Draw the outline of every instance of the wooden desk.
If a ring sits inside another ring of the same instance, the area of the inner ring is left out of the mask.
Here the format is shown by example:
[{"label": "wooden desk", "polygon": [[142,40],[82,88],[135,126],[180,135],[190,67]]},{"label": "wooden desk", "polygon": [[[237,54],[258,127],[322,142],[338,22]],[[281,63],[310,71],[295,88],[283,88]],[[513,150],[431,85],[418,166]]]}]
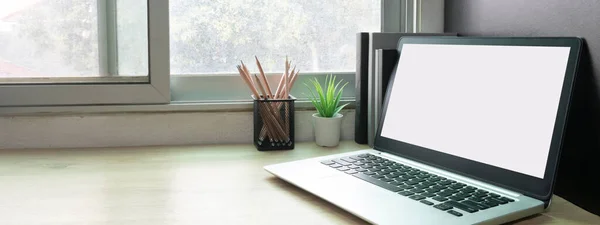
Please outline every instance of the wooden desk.
[{"label": "wooden desk", "polygon": [[[365,224],[362,220],[306,192],[275,178],[262,169],[264,165],[365,148],[352,142],[344,142],[340,147],[331,149],[320,148],[311,143],[299,144],[293,151],[269,152],[259,152],[249,145],[224,146],[166,147],[103,149],[35,150],[0,150],[0,224],[174,224]],[[581,209],[555,195],[553,206],[548,212],[522,220],[516,224],[600,224],[600,218]]]}]

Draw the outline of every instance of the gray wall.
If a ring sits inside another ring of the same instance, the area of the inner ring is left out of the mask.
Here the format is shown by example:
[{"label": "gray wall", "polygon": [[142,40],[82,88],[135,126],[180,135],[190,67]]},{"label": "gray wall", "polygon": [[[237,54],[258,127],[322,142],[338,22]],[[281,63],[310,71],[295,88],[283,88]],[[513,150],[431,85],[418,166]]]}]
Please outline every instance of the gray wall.
[{"label": "gray wall", "polygon": [[600,1],[594,0],[553,0],[535,1],[513,0],[446,0],[445,17],[445,32],[456,32],[462,35],[526,36],[579,36],[585,38],[588,47],[585,51],[569,119],[566,138],[559,168],[559,173],[555,193],[580,206],[596,214],[600,214],[600,166],[597,162],[600,158],[600,122],[600,98],[598,92],[600,69]]}]

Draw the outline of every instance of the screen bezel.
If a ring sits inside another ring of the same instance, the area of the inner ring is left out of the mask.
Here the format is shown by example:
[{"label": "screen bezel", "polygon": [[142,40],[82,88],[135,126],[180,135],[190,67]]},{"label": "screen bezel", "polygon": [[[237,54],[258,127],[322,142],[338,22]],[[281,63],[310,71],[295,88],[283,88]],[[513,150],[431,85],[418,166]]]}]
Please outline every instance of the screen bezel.
[{"label": "screen bezel", "polygon": [[484,45],[507,46],[549,46],[570,47],[570,51],[556,118],[545,172],[543,179],[455,156],[430,149],[387,138],[381,136],[381,131],[385,121],[389,97],[396,75],[396,67],[390,79],[382,109],[382,113],[374,144],[374,149],[400,156],[488,183],[521,193],[548,203],[551,199],[560,153],[562,147],[568,113],[580,57],[580,53],[583,39],[574,37],[541,38],[527,37],[404,37],[399,40],[398,51],[401,57],[403,44],[431,44],[454,45]]}]

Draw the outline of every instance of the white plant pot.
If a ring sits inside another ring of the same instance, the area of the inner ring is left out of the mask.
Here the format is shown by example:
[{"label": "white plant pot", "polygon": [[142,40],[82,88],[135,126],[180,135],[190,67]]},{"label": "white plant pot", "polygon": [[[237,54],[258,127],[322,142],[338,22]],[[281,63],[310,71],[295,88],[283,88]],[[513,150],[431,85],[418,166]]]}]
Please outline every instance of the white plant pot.
[{"label": "white plant pot", "polygon": [[338,113],[334,117],[328,118],[324,117],[320,117],[318,113],[312,114],[313,120],[313,125],[315,137],[316,144],[320,146],[329,147],[333,147],[338,145],[340,141],[341,125],[343,115]]}]

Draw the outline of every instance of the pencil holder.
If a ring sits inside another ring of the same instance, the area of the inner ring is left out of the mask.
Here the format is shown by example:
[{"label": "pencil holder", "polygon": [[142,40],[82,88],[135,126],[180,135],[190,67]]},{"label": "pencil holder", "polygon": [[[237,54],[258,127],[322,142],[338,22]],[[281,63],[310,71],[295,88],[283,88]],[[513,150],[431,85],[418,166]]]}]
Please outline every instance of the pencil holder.
[{"label": "pencil holder", "polygon": [[254,96],[252,96],[254,100],[254,135],[253,142],[258,151],[285,150],[294,149],[294,114],[295,110],[294,105],[296,98],[290,95],[288,99],[258,99]]}]

